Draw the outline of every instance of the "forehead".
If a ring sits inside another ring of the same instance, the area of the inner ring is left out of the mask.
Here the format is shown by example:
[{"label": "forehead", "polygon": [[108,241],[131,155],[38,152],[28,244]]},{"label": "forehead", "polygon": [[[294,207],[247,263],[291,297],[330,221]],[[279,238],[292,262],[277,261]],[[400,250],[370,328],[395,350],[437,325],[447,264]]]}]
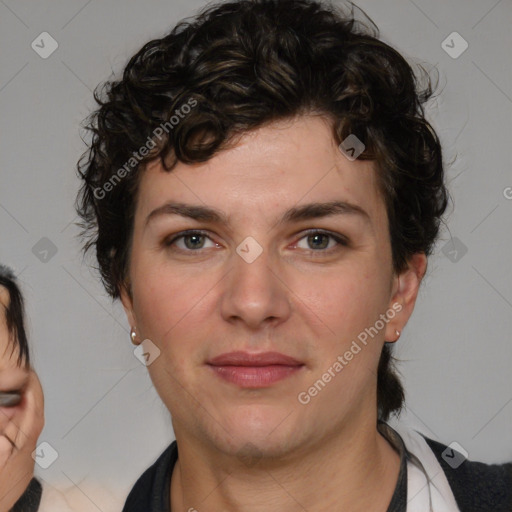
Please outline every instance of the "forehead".
[{"label": "forehead", "polygon": [[211,205],[241,220],[250,215],[255,215],[259,222],[274,222],[282,211],[303,203],[343,200],[362,207],[374,218],[381,217],[385,203],[379,191],[373,162],[360,160],[350,161],[343,155],[334,139],[331,124],[322,116],[304,116],[273,123],[243,134],[226,149],[221,151],[205,162],[189,165],[179,162],[171,173],[164,172],[158,160],[150,163],[142,174],[138,194],[138,204],[139,216],[146,216],[154,209],[170,199],[190,204]]}]

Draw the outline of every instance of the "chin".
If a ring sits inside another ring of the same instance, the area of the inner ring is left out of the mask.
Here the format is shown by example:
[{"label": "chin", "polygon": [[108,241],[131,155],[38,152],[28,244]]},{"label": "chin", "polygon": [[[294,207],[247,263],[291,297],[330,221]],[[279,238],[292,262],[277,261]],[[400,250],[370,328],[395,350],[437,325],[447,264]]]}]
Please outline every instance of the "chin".
[{"label": "chin", "polygon": [[267,455],[282,453],[292,439],[296,441],[297,428],[292,423],[292,416],[287,408],[279,408],[267,406],[253,406],[238,407],[235,414],[231,415],[227,414],[220,416],[223,418],[222,425],[217,431],[215,436],[220,444],[225,446],[222,450],[230,453],[253,457],[261,456],[263,452]]},{"label": "chin", "polygon": [[216,439],[213,441],[217,449],[226,455],[231,457],[235,457],[249,467],[255,466],[259,462],[264,460],[275,459],[281,460],[289,451],[293,451],[293,447],[289,445],[290,439],[277,439],[272,436],[252,436],[246,433],[245,437]]}]

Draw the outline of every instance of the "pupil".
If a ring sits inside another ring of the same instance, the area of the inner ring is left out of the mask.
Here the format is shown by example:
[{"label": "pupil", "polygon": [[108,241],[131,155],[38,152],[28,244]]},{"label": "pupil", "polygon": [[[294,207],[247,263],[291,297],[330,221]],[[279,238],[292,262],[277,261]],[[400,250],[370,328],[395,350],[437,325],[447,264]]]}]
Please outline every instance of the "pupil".
[{"label": "pupil", "polygon": [[[317,240],[319,237],[323,237],[325,242],[326,238],[327,238],[326,235],[322,234],[316,234],[314,235],[310,235],[309,238],[310,240],[313,239]],[[326,244],[325,243],[320,245],[322,246],[321,247],[317,245],[316,244],[316,248],[325,248],[326,246]]]},{"label": "pupil", "polygon": [[195,244],[193,243],[191,244],[187,242],[195,238],[196,241],[202,237],[202,235],[190,235],[185,239],[186,241],[187,248],[196,248],[202,244]]}]

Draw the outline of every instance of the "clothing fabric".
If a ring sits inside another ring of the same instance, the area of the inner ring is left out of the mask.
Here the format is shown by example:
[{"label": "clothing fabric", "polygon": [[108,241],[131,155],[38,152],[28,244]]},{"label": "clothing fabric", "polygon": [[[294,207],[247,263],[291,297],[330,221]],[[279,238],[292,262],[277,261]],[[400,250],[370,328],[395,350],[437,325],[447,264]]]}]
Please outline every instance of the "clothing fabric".
[{"label": "clothing fabric", "polygon": [[424,437],[414,431],[405,431],[399,436],[408,454],[408,493],[407,512],[460,512],[454,495],[445,475],[436,457],[426,442]]},{"label": "clothing fabric", "polygon": [[436,457],[442,469],[453,492],[461,512],[512,512],[512,462],[503,464],[488,464],[472,461],[466,461],[456,468],[450,466],[446,453],[447,447],[442,444],[431,439],[424,438]]},{"label": "clothing fabric", "polygon": [[393,429],[383,422],[379,422],[377,427],[380,432],[400,455],[400,468],[396,486],[394,492],[387,510],[387,512],[407,512],[408,480],[408,467],[410,456],[401,438]]},{"label": "clothing fabric", "polygon": [[[385,423],[379,423],[378,428],[382,434],[400,454],[400,469],[396,487],[388,508],[387,512],[512,512],[512,463],[491,465],[465,460],[456,468],[451,468],[443,454],[451,448],[426,437],[415,430],[399,429],[395,430]],[[138,479],[128,496],[122,512],[171,512],[170,503],[170,484],[172,472],[178,458],[178,446],[174,440],[151,466]]]},{"label": "clothing fabric", "polygon": [[18,500],[15,505],[11,508],[10,512],[35,512],[39,510],[39,508],[42,492],[42,487],[40,482],[33,476],[27,488],[23,494]]}]

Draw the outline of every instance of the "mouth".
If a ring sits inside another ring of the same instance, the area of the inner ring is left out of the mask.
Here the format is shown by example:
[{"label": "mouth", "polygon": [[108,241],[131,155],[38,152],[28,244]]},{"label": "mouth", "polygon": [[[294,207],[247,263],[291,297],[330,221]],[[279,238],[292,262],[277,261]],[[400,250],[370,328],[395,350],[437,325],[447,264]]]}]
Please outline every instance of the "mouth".
[{"label": "mouth", "polygon": [[289,356],[276,352],[270,352],[251,354],[247,352],[238,351],[219,355],[206,363],[215,373],[219,377],[228,382],[244,388],[260,388],[267,387],[277,382],[296,374],[305,365],[299,361]]}]

